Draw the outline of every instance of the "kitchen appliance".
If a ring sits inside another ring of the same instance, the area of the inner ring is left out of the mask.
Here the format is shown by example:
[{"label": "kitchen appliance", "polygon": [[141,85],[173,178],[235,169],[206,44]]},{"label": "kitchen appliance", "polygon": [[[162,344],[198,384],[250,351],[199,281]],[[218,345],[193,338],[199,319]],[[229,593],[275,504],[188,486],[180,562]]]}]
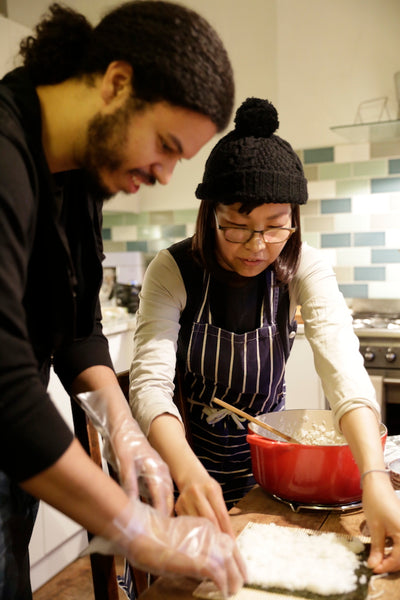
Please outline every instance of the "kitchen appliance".
[{"label": "kitchen appliance", "polygon": [[400,434],[400,300],[353,299],[351,303],[354,330],[360,340],[360,351],[363,356],[365,368],[369,374],[377,392],[377,399],[381,402],[382,420],[387,426],[389,435],[395,435]]},{"label": "kitchen appliance", "polygon": [[[346,443],[339,445],[293,444],[283,441],[250,422],[247,438],[250,448],[254,476],[258,484],[266,491],[278,499],[307,505],[312,509],[326,504],[331,509],[335,506],[343,507],[360,501],[362,493],[360,487],[360,473],[349,447]],[[332,410],[293,409],[259,415],[258,418],[266,423],[299,439],[299,430],[315,429],[316,424],[323,430],[330,431],[334,430]],[[382,446],[384,446],[387,435],[386,427],[382,424],[381,429]]]}]

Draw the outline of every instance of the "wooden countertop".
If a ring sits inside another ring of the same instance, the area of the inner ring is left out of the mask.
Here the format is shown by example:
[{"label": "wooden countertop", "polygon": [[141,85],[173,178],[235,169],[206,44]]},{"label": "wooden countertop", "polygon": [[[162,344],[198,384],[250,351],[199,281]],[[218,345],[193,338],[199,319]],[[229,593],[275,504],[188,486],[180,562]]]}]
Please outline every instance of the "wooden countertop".
[{"label": "wooden countertop", "polygon": [[[249,521],[260,523],[268,523],[273,522],[277,525],[299,527],[342,534],[355,535],[365,535],[365,520],[362,510],[345,513],[330,511],[304,510],[295,513],[286,505],[271,498],[257,485],[253,490],[246,495],[230,512],[235,535],[239,534]],[[159,577],[150,588],[140,595],[139,600],[193,600],[193,592],[198,585],[198,581],[182,577],[170,578]],[[400,600],[400,573],[397,573],[373,580],[373,593],[385,600]]]}]

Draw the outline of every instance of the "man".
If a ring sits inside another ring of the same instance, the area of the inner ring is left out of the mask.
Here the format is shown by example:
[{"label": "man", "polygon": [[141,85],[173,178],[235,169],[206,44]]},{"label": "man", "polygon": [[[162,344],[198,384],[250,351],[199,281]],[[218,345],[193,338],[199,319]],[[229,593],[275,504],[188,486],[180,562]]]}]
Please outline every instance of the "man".
[{"label": "man", "polygon": [[[228,57],[217,34],[199,15],[180,6],[158,1],[127,2],[104,17],[94,29],[81,14],[54,3],[32,36],[21,43],[23,66],[7,74],[0,83],[0,405],[1,412],[0,459],[0,599],[31,599],[28,546],[40,497],[93,532],[116,542],[132,564],[155,573],[182,573],[199,577],[211,577],[225,593],[237,590],[243,581],[243,568],[232,539],[216,531],[206,520],[169,517],[172,500],[170,476],[165,464],[150,446],[130,414],[129,406],[119,388],[102,331],[98,296],[102,274],[101,215],[102,201],[120,190],[134,194],[141,184],[167,183],[178,159],[191,157],[229,121],[233,100],[233,79]],[[51,362],[69,394],[76,395],[104,437],[109,456],[118,469],[122,488],[110,479],[89,458],[57,412],[46,392]],[[143,481],[154,507],[139,501],[138,478]],[[193,543],[188,547],[184,539],[190,535]]]}]

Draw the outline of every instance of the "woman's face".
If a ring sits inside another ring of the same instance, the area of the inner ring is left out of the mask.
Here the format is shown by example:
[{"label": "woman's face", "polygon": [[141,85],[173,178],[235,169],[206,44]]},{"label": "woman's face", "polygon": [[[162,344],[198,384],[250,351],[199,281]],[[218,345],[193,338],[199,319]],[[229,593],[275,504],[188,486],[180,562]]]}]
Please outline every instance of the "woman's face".
[{"label": "woman's face", "polygon": [[[219,229],[216,222],[216,255],[218,262],[224,269],[235,272],[244,277],[253,277],[259,274],[275,261],[284,247],[287,240],[279,243],[266,243],[260,233],[255,233],[247,243],[235,243],[227,241],[224,236],[224,231]],[[252,230],[262,231],[268,228],[285,227],[291,227],[291,204],[267,203],[257,207],[248,214],[238,212],[241,206],[240,202],[230,205],[218,204],[215,210],[218,222],[221,227],[240,227]]]}]

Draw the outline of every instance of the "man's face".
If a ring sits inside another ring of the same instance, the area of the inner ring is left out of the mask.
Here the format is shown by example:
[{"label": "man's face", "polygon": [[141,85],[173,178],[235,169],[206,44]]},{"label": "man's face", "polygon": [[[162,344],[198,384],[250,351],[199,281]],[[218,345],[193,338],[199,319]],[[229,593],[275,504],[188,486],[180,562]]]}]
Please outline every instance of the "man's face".
[{"label": "man's face", "polygon": [[97,113],[91,120],[88,126],[86,146],[82,157],[78,162],[80,167],[87,171],[92,192],[103,199],[109,198],[121,191],[128,194],[137,192],[141,184],[152,185],[156,183],[167,184],[178,160],[191,158],[216,134],[216,126],[208,117],[187,109],[173,106],[163,102],[156,103],[139,110],[134,108],[134,102],[130,97],[123,105],[110,114]]}]

